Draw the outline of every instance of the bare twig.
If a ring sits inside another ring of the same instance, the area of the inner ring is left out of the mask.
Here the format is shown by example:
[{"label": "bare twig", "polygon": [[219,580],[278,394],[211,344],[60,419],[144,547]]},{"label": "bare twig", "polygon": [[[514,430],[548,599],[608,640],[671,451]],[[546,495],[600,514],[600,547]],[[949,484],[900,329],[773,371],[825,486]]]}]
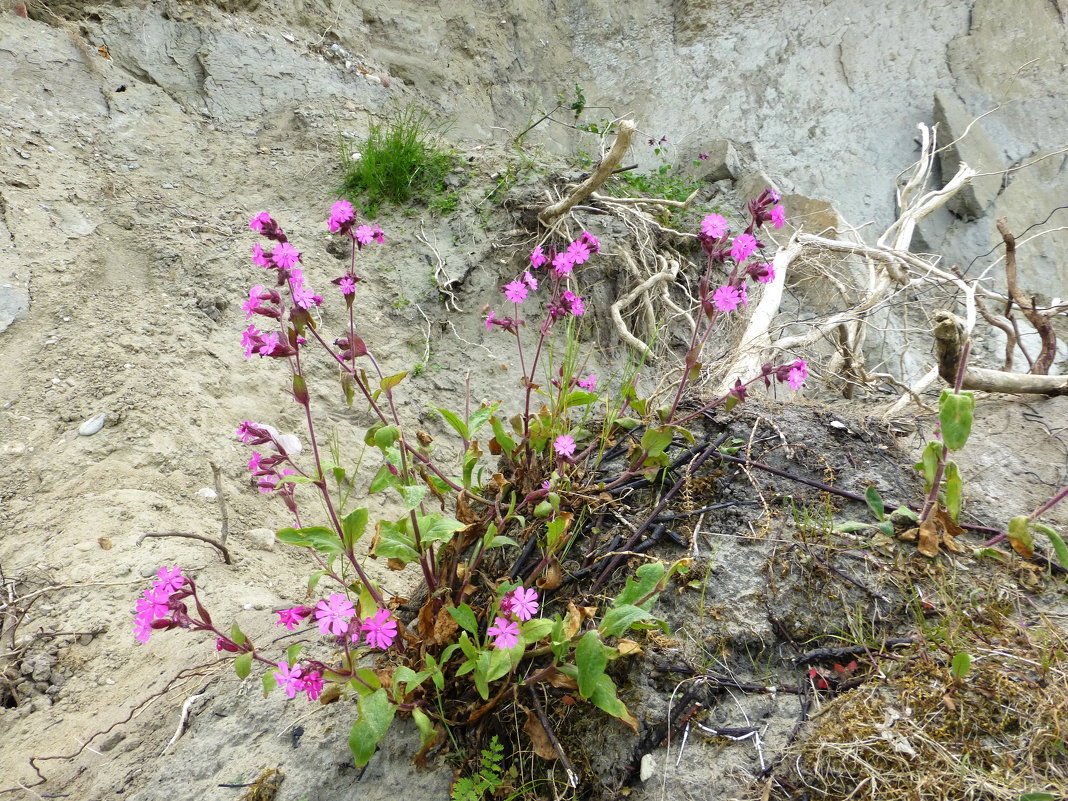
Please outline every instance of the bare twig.
[{"label": "bare twig", "polygon": [[177,537],[198,540],[209,544],[219,550],[223,556],[224,563],[228,565],[232,564],[230,553],[226,546],[211,537],[191,533],[181,532],[154,532],[152,533],[144,533],[139,536],[135,544],[139,546],[145,538]]},{"label": "bare twig", "polygon": [[1006,218],[1001,218],[995,223],[1005,245],[1006,279],[1011,300],[1018,305],[1028,321],[1038,332],[1042,343],[1041,350],[1031,369],[1032,374],[1047,375],[1056,354],[1056,336],[1047,316],[1037,311],[1033,299],[1029,302],[1018,286],[1015,252],[1016,246],[1015,238],[1008,228]]},{"label": "bare twig", "polygon": [[565,214],[573,207],[601,187],[616,168],[631,145],[637,125],[631,120],[622,120],[619,125],[618,133],[612,148],[589,177],[572,190],[570,194],[542,210],[537,217],[544,226],[550,226],[560,217]]},{"label": "bare twig", "polygon": [[213,462],[209,462],[213,475],[215,489],[220,511],[221,522],[219,542],[224,548],[229,535],[228,516],[221,477],[221,469]]}]

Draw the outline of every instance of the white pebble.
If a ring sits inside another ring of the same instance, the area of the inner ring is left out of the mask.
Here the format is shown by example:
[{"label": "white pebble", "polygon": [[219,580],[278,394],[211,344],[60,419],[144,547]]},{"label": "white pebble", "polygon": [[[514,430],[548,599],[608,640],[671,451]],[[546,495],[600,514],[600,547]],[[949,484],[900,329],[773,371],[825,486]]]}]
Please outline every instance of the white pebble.
[{"label": "white pebble", "polygon": [[104,412],[89,419],[82,423],[78,430],[79,435],[84,436],[91,436],[99,432],[103,427],[106,417]]},{"label": "white pebble", "polygon": [[209,500],[214,500],[218,497],[216,493],[212,488],[204,487],[197,491],[196,495],[201,498]]}]

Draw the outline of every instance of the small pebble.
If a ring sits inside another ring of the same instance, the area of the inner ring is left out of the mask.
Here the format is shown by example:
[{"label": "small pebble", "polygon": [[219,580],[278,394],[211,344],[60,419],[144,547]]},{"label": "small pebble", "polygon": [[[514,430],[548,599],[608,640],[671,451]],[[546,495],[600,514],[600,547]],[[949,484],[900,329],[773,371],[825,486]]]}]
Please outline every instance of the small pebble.
[{"label": "small pebble", "polygon": [[82,423],[78,430],[79,435],[88,437],[98,433],[103,427],[106,417],[106,413],[102,413],[89,419]]},{"label": "small pebble", "polygon": [[196,492],[197,497],[209,500],[214,500],[218,497],[216,493],[212,488],[204,487]]},{"label": "small pebble", "polygon": [[139,568],[139,573],[142,577],[147,578],[151,577],[156,576],[158,571],[158,567],[153,565],[146,565]]},{"label": "small pebble", "polygon": [[292,35],[287,33],[283,33],[282,36],[283,39],[290,43],[294,43],[296,38]]}]

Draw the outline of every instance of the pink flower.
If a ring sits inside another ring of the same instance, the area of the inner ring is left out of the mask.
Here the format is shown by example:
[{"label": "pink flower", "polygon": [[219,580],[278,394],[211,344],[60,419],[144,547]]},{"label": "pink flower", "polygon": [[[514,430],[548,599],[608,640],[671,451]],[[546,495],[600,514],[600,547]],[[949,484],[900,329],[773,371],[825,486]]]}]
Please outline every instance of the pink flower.
[{"label": "pink flower", "polygon": [[698,155],[698,159],[701,161],[706,161],[709,157],[709,156],[707,152],[703,152]]},{"label": "pink flower", "polygon": [[251,288],[248,299],[242,306],[242,310],[246,312],[246,321],[251,319],[257,308],[259,303],[263,298],[261,296],[264,292],[264,287],[257,285]]},{"label": "pink flower", "polygon": [[299,665],[295,665],[291,667],[285,662],[277,663],[278,669],[273,674],[279,686],[283,688],[287,697],[291,699],[295,697],[296,693],[304,689],[304,685],[301,679],[301,669]]},{"label": "pink flower", "polygon": [[789,371],[787,378],[787,382],[791,389],[796,391],[800,389],[808,375],[807,365],[804,360],[797,360]]},{"label": "pink flower", "polygon": [[252,260],[254,264],[263,267],[269,267],[269,263],[267,257],[270,254],[265,254],[259,242],[257,242],[252,245]]},{"label": "pink flower", "polygon": [[157,573],[157,579],[154,584],[154,589],[161,593],[165,593],[167,597],[181,589],[185,583],[185,578],[182,576],[180,567],[175,566],[171,568],[160,567]]},{"label": "pink flower", "polygon": [[513,647],[518,643],[519,625],[515,622],[503,617],[497,616],[494,621],[494,625],[487,628],[487,635],[494,639],[494,647],[498,649],[508,649]]},{"label": "pink flower", "polygon": [[522,281],[532,290],[536,290],[538,286],[538,283],[536,279],[530,271],[525,271],[522,277]]},{"label": "pink flower", "polygon": [[260,453],[254,451],[248,463],[248,467],[251,472],[255,473],[260,470],[260,464],[262,457]]},{"label": "pink flower", "polygon": [[567,434],[556,437],[553,444],[555,452],[562,457],[569,457],[574,454],[576,445],[574,438]]},{"label": "pink flower", "polygon": [[385,242],[385,238],[384,233],[376,223],[373,228],[373,238],[375,242],[381,244]]},{"label": "pink flower", "polygon": [[776,206],[771,210],[770,217],[775,229],[781,228],[785,223],[785,215],[784,208],[781,204]]},{"label": "pink flower", "polygon": [[585,303],[582,297],[576,296],[571,301],[571,313],[577,317],[583,316],[586,309]]},{"label": "pink flower", "polygon": [[528,288],[522,281],[514,280],[503,287],[503,291],[508,301],[517,304],[521,303],[526,299],[528,292]]},{"label": "pink flower", "polygon": [[590,391],[594,391],[596,386],[596,376],[594,373],[590,373],[587,377],[578,381],[578,386],[583,389]]},{"label": "pink flower", "polygon": [[271,257],[277,267],[284,269],[290,269],[297,263],[300,258],[300,253],[289,242],[280,242],[271,253]]},{"label": "pink flower", "polygon": [[600,253],[600,246],[598,238],[591,233],[584,230],[581,235],[580,240],[585,243],[592,252],[596,254]]},{"label": "pink flower", "polygon": [[538,594],[534,589],[527,589],[520,586],[507,595],[510,595],[509,604],[509,611],[517,617],[519,621],[526,621],[531,619],[537,612],[539,607]]},{"label": "pink flower", "polygon": [[775,272],[772,263],[765,263],[763,266],[763,272],[757,275],[757,279],[759,282],[767,284],[775,280]]},{"label": "pink flower", "polygon": [[314,701],[318,699],[322,692],[323,688],[323,682],[322,677],[318,672],[312,671],[301,678],[303,686],[309,701]]},{"label": "pink flower", "polygon": [[268,212],[260,212],[251,218],[249,224],[250,229],[256,232],[261,232],[265,226],[269,225],[272,221]]},{"label": "pink flower", "polygon": [[338,232],[343,225],[354,219],[355,215],[353,208],[349,202],[345,200],[340,200],[332,206],[330,216],[328,220],[328,227],[331,232]]},{"label": "pink flower", "polygon": [[250,324],[247,329],[243,332],[241,344],[244,349],[246,358],[251,358],[257,347],[259,346],[261,334],[255,326]]},{"label": "pink flower", "polygon": [[574,265],[580,265],[586,262],[590,258],[591,252],[589,247],[581,238],[572,242],[568,247],[567,254],[572,260]]},{"label": "pink flower", "polygon": [[340,280],[339,287],[343,294],[346,295],[354,294],[355,290],[355,281],[351,276],[345,275]]},{"label": "pink flower", "polygon": [[740,263],[744,261],[757,249],[757,241],[751,234],[743,233],[737,236],[734,240],[731,252],[731,258]]},{"label": "pink flower", "polygon": [[138,615],[134,621],[134,629],[135,637],[139,642],[146,643],[149,641],[152,632],[151,623],[151,619]]},{"label": "pink flower", "polygon": [[311,608],[303,606],[293,607],[294,608],[283,609],[276,612],[279,618],[275,625],[284,625],[287,631],[291,631],[301,624],[313,611]]},{"label": "pink flower", "polygon": [[575,265],[574,258],[567,252],[562,252],[557,254],[553,259],[552,265],[557,274],[561,276],[571,273]]},{"label": "pink flower", "polygon": [[740,302],[742,306],[748,306],[748,302],[747,291],[746,287],[743,283],[738,289],[740,297]]},{"label": "pink flower", "polygon": [[259,428],[253,421],[244,421],[239,426],[236,433],[237,438],[244,444],[248,444],[257,436],[254,430]]},{"label": "pink flower", "polygon": [[495,317],[495,313],[491,310],[488,315],[485,321],[485,325],[487,330],[491,330]]},{"label": "pink flower", "polygon": [[[365,634],[368,645],[374,648],[389,649],[397,635],[397,622],[391,619],[390,612],[384,609],[380,609],[372,616],[364,619],[360,627],[360,631]],[[354,641],[358,636],[354,635]]]},{"label": "pink flower", "polygon": [[703,220],[701,226],[701,232],[706,236],[712,239],[719,239],[727,234],[729,227],[727,220],[719,214],[709,214]]},{"label": "pink flower", "polygon": [[[293,470],[286,468],[281,471],[278,475],[267,474],[260,477],[258,483],[259,491],[264,494],[269,493],[278,489],[282,478],[286,476],[296,474]],[[283,485],[283,492],[285,489],[285,485]],[[292,484],[287,485],[292,488]]]},{"label": "pink flower", "polygon": [[321,633],[326,634],[331,633],[338,637],[344,635],[347,631],[349,622],[355,614],[354,605],[342,594],[334,593],[329,596],[328,600],[320,600],[316,606],[314,613]]},{"label": "pink flower", "polygon": [[355,234],[356,240],[362,245],[369,244],[374,238],[374,229],[368,225],[361,225],[356,229]]},{"label": "pink flower", "polygon": [[261,357],[273,355],[281,346],[281,344],[278,332],[273,331],[262,335],[262,341],[259,345],[256,351]]},{"label": "pink flower", "polygon": [[321,305],[322,298],[316,295],[305,285],[302,271],[300,268],[294,267],[291,271],[289,280],[292,298],[294,303],[301,308],[308,309],[312,306],[316,306]]},{"label": "pink flower", "polygon": [[545,264],[548,260],[541,246],[539,246],[532,251],[530,255],[530,263],[532,268],[536,269]]},{"label": "pink flower", "polygon": [[721,312],[729,312],[734,310],[742,301],[742,296],[738,289],[728,285],[717,288],[713,295],[713,301],[717,309]]}]

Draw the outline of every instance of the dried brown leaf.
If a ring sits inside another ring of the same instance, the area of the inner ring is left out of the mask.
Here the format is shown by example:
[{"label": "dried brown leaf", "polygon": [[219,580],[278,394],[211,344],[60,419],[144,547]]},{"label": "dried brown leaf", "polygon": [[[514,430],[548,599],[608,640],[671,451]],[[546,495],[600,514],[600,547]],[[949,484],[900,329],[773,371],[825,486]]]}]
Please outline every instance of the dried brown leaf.
[{"label": "dried brown leaf", "polygon": [[528,712],[526,722],[523,727],[530,738],[535,754],[546,760],[556,760],[558,756],[549,739],[544,727],[536,716]]}]

